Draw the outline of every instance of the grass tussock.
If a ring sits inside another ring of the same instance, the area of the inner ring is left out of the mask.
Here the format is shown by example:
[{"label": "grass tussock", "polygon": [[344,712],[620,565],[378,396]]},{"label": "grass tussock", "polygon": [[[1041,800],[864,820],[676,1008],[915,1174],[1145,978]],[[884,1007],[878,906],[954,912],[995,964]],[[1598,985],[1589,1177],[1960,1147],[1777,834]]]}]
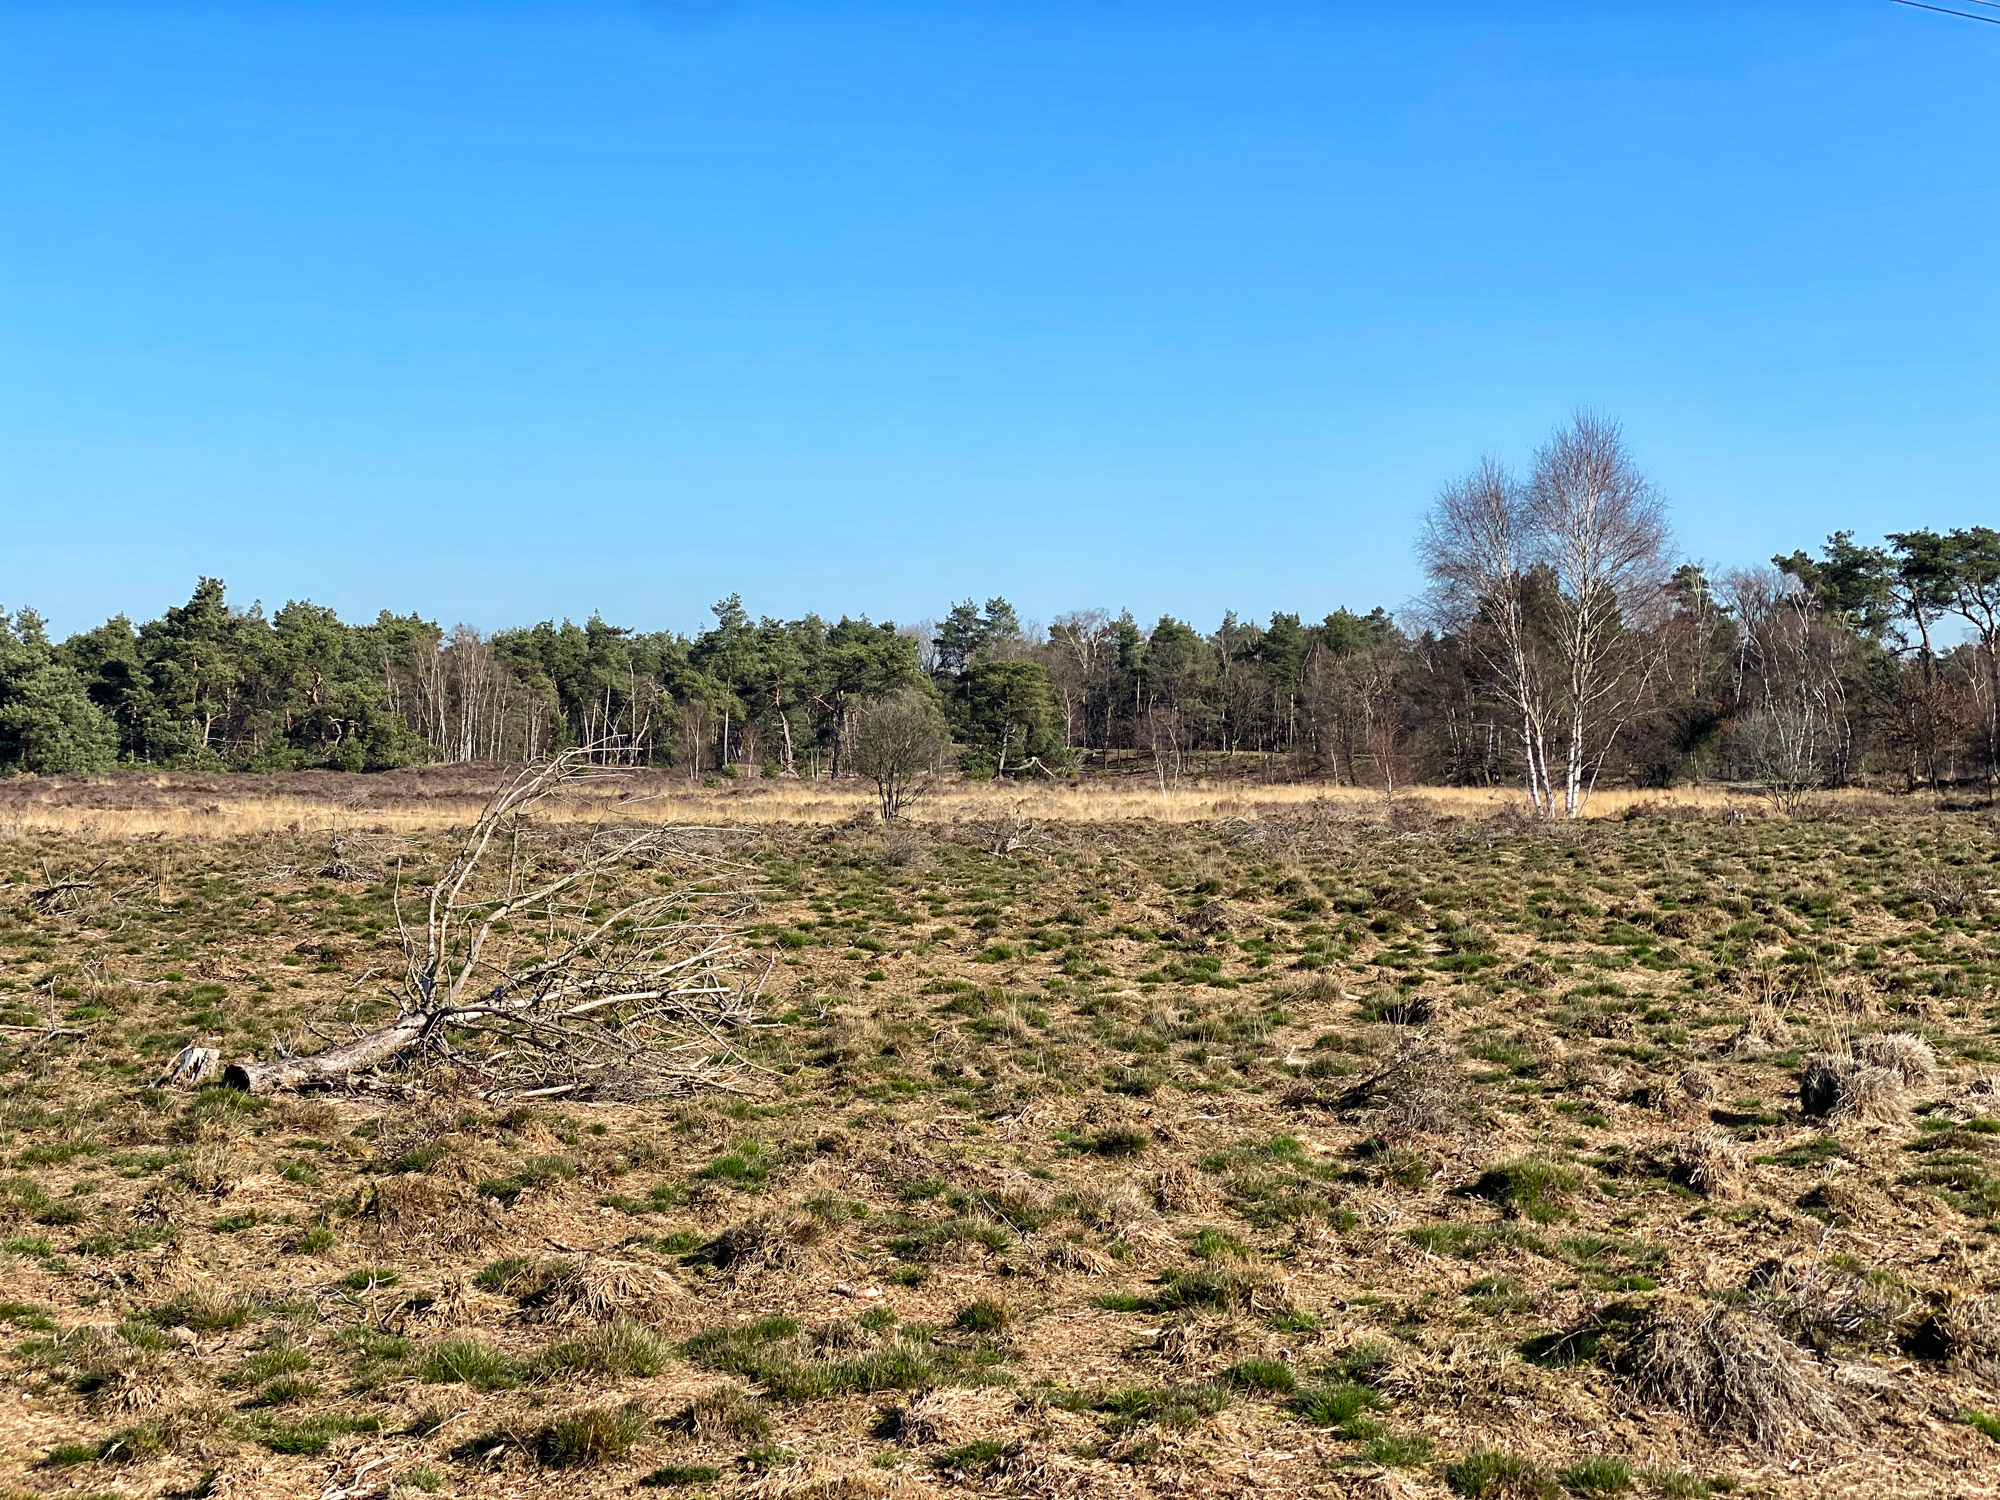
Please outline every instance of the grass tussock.
[{"label": "grass tussock", "polygon": [[1768,1449],[1790,1448],[1849,1431],[1850,1419],[1814,1361],[1766,1320],[1742,1308],[1662,1296],[1645,1308],[1619,1357],[1619,1365],[1641,1401],[1678,1410],[1710,1431],[1741,1437]]}]

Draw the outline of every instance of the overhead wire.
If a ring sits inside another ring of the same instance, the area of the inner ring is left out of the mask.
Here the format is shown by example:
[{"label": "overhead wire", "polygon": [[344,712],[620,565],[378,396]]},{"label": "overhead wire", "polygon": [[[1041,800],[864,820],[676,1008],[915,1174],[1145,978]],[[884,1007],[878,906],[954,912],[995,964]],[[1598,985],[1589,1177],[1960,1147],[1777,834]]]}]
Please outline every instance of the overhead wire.
[{"label": "overhead wire", "polygon": [[[1892,0],[1896,4],[1975,21],[1987,24],[2000,25],[2000,17],[1991,16],[1925,3],[1921,0]],[[1988,5],[2000,10],[2000,4],[1992,0],[1965,0],[1965,3]]]}]

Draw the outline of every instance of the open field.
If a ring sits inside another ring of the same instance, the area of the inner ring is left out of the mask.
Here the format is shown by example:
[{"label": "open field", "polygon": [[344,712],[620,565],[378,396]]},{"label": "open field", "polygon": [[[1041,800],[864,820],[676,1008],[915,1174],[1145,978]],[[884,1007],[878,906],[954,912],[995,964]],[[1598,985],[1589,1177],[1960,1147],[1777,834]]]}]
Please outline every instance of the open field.
[{"label": "open field", "polygon": [[744,1092],[633,1104],[505,1103],[442,1075],[389,1074],[370,1090],[283,1099],[151,1085],[188,1040],[259,1057],[309,1019],[367,1013],[395,959],[395,905],[446,858],[489,783],[435,772],[0,784],[0,1260],[6,1267],[0,1494],[455,1496],[1991,1495],[2000,1488],[2000,1083],[2000,823],[1855,797],[1794,822],[1726,797],[1604,799],[1583,827],[1523,824],[1504,793],[1380,796],[1277,783],[950,790],[904,830],[866,824],[867,796],[794,787],[609,781],[551,812],[551,823],[677,819],[718,827],[755,901],[744,941],[771,971]]},{"label": "open field", "polygon": [[[425,833],[470,824],[501,776],[498,767],[474,765],[364,775],[322,772],[275,775],[168,773],[0,781],[0,834],[66,833],[94,837],[231,837],[280,833]],[[1075,783],[952,780],[916,805],[912,820],[933,826],[1021,815],[1033,821],[1202,823],[1231,818],[1295,817],[1314,811],[1365,819],[1383,810],[1381,791],[1257,775],[1250,760],[1206,756],[1207,770],[1164,790],[1136,758],[1128,757],[1112,772]],[[554,820],[646,819],[710,825],[828,824],[873,817],[877,798],[865,781],[690,780],[679,774],[634,771],[570,791],[541,814]],[[1768,810],[1764,799],[1750,791],[1697,787],[1657,791],[1606,788],[1591,799],[1585,815],[1595,820],[1668,809],[1758,815]],[[1425,787],[1397,794],[1397,801],[1436,815],[1475,819],[1519,816],[1524,798],[1513,788]],[[1821,793],[1820,806],[1852,812],[1875,808],[1906,812],[1912,804],[1865,792]]]}]

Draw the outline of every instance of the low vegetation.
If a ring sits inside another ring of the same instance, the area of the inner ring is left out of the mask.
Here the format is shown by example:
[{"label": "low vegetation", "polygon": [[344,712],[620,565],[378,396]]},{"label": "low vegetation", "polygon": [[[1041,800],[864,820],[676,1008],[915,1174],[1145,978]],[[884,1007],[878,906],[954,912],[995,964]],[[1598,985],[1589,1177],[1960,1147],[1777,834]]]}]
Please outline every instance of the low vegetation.
[{"label": "low vegetation", "polygon": [[[448,865],[454,836],[397,823],[168,840],[10,831],[0,838],[0,1322],[13,1404],[0,1493],[313,1495],[367,1472],[368,1493],[1144,1496],[1369,1492],[1477,1496],[1823,1495],[1828,1474],[1882,1475],[1880,1493],[1950,1493],[1993,1468],[2000,1432],[2000,836],[1990,813],[1833,808],[1814,818],[1662,811],[1572,825],[1468,815],[1439,800],[1314,805],[1237,788],[1235,809],[1204,820],[769,822],[714,836],[751,903],[739,935],[763,978],[756,1017],[715,1041],[726,1085],[644,1098],[525,1097],[444,1058],[393,1058],[340,1089],[268,1094],[160,1080],[190,1042],[236,1057],[309,1053],[332,1026],[379,1024],[403,903]],[[661,884],[658,869],[622,868],[594,898],[608,913]],[[552,818],[535,838],[584,836]]]}]

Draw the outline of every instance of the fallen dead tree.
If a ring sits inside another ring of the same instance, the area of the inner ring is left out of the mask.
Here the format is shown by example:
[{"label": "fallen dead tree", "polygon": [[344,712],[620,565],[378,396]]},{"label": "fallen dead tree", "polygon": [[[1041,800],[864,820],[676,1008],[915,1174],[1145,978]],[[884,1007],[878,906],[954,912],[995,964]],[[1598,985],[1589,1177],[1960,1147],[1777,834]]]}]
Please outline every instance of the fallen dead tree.
[{"label": "fallen dead tree", "polygon": [[[600,774],[586,748],[527,767],[490,801],[455,857],[429,889],[421,931],[404,923],[400,888],[396,910],[405,975],[392,992],[397,1012],[384,1025],[358,1026],[320,1051],[230,1064],[222,1083],[257,1095],[344,1084],[385,1065],[412,1062],[453,1067],[490,1092],[518,1097],[577,1096],[636,1098],[736,1085],[752,1071],[732,1039],[755,1020],[756,986],[740,979],[744,955],[737,938],[745,900],[735,870],[704,844],[701,830],[662,828],[612,833],[533,823],[527,812],[567,784]],[[639,871],[649,878],[651,894],[634,895],[630,887]]]}]

